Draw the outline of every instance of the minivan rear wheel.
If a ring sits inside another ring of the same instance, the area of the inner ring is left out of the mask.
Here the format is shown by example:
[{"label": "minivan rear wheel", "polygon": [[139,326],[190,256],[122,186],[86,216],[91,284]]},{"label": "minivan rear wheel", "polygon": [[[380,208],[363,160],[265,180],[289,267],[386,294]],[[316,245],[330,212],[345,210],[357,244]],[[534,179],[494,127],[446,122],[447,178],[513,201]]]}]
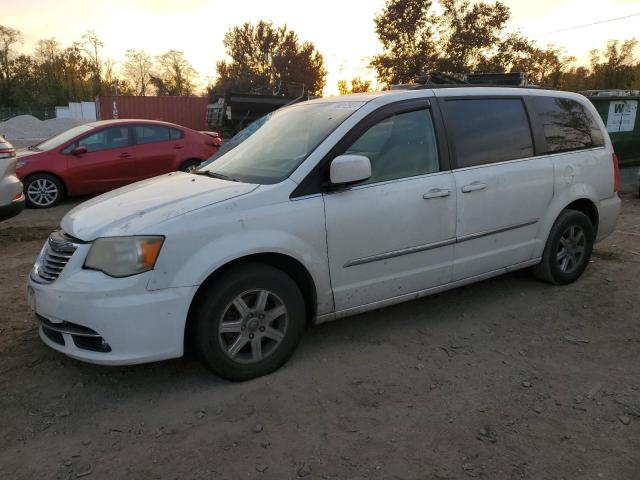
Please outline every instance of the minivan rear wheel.
[{"label": "minivan rear wheel", "polygon": [[297,284],[285,273],[271,266],[262,264],[247,264],[236,268],[205,287],[194,310],[193,344],[199,357],[211,370],[223,377],[235,381],[241,381],[271,373],[285,363],[295,350],[305,327],[305,303]]},{"label": "minivan rear wheel", "polygon": [[27,206],[34,208],[49,208],[55,206],[60,203],[64,195],[64,188],[61,181],[56,177],[52,175],[44,173],[29,176],[24,183],[24,191]]},{"label": "minivan rear wheel", "polygon": [[533,272],[536,277],[544,281],[554,284],[565,284],[572,283],[580,277],[588,265],[591,255],[595,238],[595,229],[590,220],[584,213],[573,210],[564,210],[559,216],[553,226],[546,244],[541,263],[533,267]]}]

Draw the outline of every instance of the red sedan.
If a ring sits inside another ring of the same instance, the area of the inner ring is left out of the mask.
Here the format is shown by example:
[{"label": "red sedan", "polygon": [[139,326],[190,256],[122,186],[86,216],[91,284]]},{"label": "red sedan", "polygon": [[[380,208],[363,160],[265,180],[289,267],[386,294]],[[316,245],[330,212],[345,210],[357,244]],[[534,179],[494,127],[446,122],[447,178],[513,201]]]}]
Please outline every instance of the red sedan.
[{"label": "red sedan", "polygon": [[19,153],[16,166],[17,176],[23,181],[27,205],[36,208],[48,208],[56,205],[66,196],[73,196],[103,193],[134,182],[177,170],[190,171],[217,151],[221,142],[217,135],[206,134],[170,123],[147,120],[104,120],[75,127]]}]

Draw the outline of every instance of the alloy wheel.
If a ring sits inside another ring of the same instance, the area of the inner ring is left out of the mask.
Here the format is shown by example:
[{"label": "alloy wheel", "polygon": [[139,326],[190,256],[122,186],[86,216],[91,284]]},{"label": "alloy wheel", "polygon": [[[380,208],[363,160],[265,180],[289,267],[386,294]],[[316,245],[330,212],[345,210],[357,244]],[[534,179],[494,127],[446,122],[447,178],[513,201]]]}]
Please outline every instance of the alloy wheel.
[{"label": "alloy wheel", "polygon": [[273,292],[262,289],[258,289],[245,292],[237,296],[225,309],[218,328],[218,340],[225,354],[235,362],[248,364],[260,362],[274,352],[284,339],[288,325],[288,314],[287,309],[282,300]]},{"label": "alloy wheel", "polygon": [[579,225],[572,225],[565,230],[560,238],[556,257],[559,265],[560,270],[564,273],[572,273],[580,264],[584,256],[586,243],[586,238],[584,230]]},{"label": "alloy wheel", "polygon": [[27,192],[27,196],[32,204],[42,207],[46,207],[52,205],[57,199],[60,193],[58,187],[51,180],[44,178],[36,179],[28,185]]}]

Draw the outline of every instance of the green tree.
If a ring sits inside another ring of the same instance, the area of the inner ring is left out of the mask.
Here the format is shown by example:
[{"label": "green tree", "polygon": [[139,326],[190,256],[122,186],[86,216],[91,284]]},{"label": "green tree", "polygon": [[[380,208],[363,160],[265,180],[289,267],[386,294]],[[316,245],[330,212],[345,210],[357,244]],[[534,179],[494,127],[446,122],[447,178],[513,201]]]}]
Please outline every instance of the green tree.
[{"label": "green tree", "polygon": [[618,40],[609,40],[606,45],[603,51],[593,50],[590,53],[590,57],[591,69],[593,74],[592,83],[592,88],[597,89],[631,89],[637,74],[637,63],[634,57],[634,51],[639,42],[634,37],[621,42]]},{"label": "green tree", "polygon": [[374,18],[375,31],[383,47],[383,52],[372,58],[371,65],[376,71],[381,82],[388,84],[407,83],[411,82],[418,76],[437,67],[437,57],[435,50],[435,20],[433,15],[429,12],[432,6],[432,0],[387,0],[383,11]]},{"label": "green tree", "polygon": [[571,60],[554,47],[539,49],[533,42],[517,32],[507,32],[506,28],[510,15],[510,9],[499,1],[491,4],[480,1],[473,3],[469,0],[440,0],[441,9],[433,12],[431,0],[387,0],[384,9],[374,20],[377,34],[383,46],[383,52],[375,57],[370,64],[376,69],[380,81],[387,84],[412,82],[419,75],[435,70],[455,75],[470,72],[524,71],[531,74],[535,81],[544,84],[558,85],[561,74],[567,67],[567,62]]},{"label": "green tree", "polygon": [[446,72],[459,73],[482,70],[484,65],[496,63],[491,61],[495,54],[506,50],[513,44],[503,32],[510,17],[510,9],[499,1],[494,4],[480,2],[471,4],[470,0],[441,0],[443,11],[439,16],[433,17],[439,32],[437,43],[439,56],[436,69]]},{"label": "green tree", "polygon": [[369,92],[371,89],[371,80],[364,80],[359,77],[354,77],[351,81],[351,86],[350,90],[346,80],[338,80],[338,90],[340,95],[345,95],[351,93],[360,93]]},{"label": "green tree", "polygon": [[260,21],[255,25],[248,23],[233,28],[226,33],[223,42],[229,59],[220,61],[216,63],[217,77],[214,89],[220,91],[232,91],[242,93],[278,93],[292,95],[299,95],[303,87],[306,92],[313,95],[321,95],[325,82],[326,73],[323,57],[311,42],[301,42],[297,34],[285,26],[275,28],[271,22]]}]

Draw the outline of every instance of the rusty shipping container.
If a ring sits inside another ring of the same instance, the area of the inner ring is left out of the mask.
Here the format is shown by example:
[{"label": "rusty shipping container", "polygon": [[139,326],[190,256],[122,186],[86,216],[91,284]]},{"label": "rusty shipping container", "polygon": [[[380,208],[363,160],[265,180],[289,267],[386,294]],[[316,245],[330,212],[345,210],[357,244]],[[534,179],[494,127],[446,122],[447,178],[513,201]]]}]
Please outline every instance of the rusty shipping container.
[{"label": "rusty shipping container", "polygon": [[208,101],[205,97],[147,96],[120,96],[106,95],[97,97],[96,103],[98,119],[103,120],[118,118],[123,119],[142,119],[159,120],[173,123],[197,130],[207,130],[206,123],[206,117]]}]

